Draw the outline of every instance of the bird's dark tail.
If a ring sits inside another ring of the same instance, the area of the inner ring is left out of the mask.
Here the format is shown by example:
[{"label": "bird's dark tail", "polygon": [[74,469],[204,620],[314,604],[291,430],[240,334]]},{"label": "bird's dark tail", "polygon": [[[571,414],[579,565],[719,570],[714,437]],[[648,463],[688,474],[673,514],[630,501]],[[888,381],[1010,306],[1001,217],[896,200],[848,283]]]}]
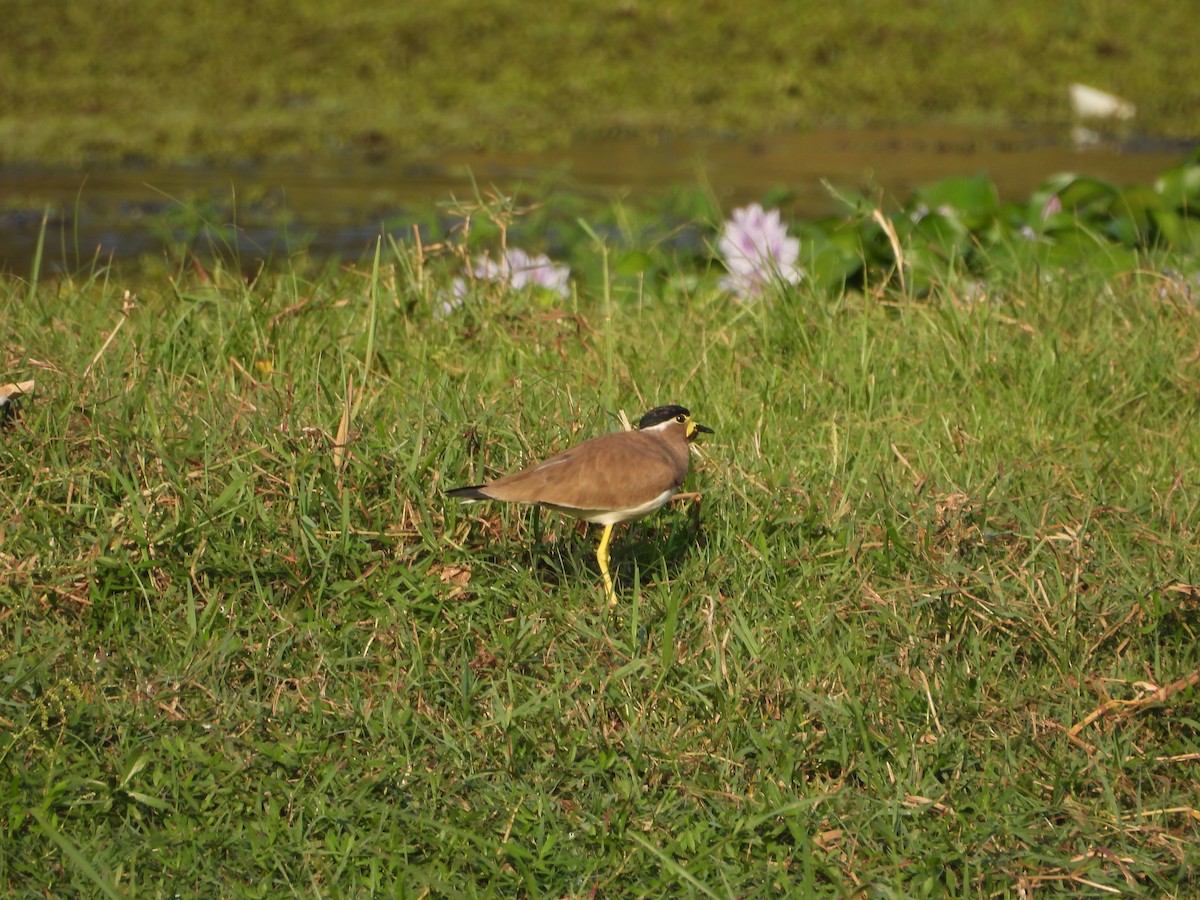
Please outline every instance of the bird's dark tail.
[{"label": "bird's dark tail", "polygon": [[482,490],[483,485],[477,485],[475,486],[467,486],[451,489],[445,492],[446,496],[456,499],[466,501],[475,501],[492,499]]}]

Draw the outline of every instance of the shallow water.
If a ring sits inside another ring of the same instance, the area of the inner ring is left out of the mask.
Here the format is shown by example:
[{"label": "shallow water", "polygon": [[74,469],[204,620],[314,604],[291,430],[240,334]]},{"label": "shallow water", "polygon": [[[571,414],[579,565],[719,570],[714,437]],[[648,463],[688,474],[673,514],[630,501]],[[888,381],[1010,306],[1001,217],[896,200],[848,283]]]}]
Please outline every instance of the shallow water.
[{"label": "shallow water", "polygon": [[0,271],[28,273],[45,211],[49,210],[43,269],[86,267],[92,259],[121,260],[156,251],[196,223],[190,209],[198,196],[248,211],[237,249],[242,261],[281,256],[300,243],[313,255],[357,258],[373,244],[385,222],[391,226],[432,201],[472,197],[476,186],[510,191],[549,184],[591,193],[610,193],[635,203],[639,197],[681,186],[704,185],[726,207],[762,198],[766,191],[782,186],[790,190],[788,213],[792,218],[828,214],[839,208],[825,184],[879,193],[887,201],[901,202],[914,187],[948,176],[988,173],[1003,199],[1022,199],[1051,174],[1073,170],[1122,184],[1147,184],[1189,152],[1186,144],[1145,141],[1075,146],[1066,133],[925,127],[883,130],[834,130],[746,139],[663,140],[651,144],[640,138],[597,141],[550,153],[446,153],[435,158],[358,160],[336,159],[257,165],[160,168],[140,165],[54,169],[23,166],[0,169]]}]

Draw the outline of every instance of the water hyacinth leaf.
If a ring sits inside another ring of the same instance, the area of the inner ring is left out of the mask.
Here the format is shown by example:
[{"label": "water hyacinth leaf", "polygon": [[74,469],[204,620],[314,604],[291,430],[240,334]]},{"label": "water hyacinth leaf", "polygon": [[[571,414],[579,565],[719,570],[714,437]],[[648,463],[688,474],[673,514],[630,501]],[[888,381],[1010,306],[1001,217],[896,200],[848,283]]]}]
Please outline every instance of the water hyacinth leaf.
[{"label": "water hyacinth leaf", "polygon": [[1033,192],[1025,209],[1025,226],[1035,232],[1051,233],[1076,227],[1082,222],[1096,222],[1096,205],[1099,201],[1107,205],[1116,189],[1110,185],[1073,173],[1061,173],[1046,180]]},{"label": "water hyacinth leaf", "polygon": [[912,225],[902,237],[905,249],[905,261],[908,267],[910,283],[914,289],[921,291],[927,290],[936,282],[947,280],[962,262],[970,247],[970,233],[962,223],[955,218],[935,213],[926,216]]},{"label": "water hyacinth leaf", "polygon": [[1026,224],[1032,224],[1062,208],[1061,192],[1070,186],[1078,176],[1074,173],[1059,173],[1043,181],[1031,194],[1024,212]]},{"label": "water hyacinth leaf", "polygon": [[1064,233],[1072,232],[1081,227],[1080,217],[1072,210],[1063,210],[1046,215],[1044,218],[1035,215],[1030,227],[1033,231],[1052,236]]},{"label": "water hyacinth leaf", "polygon": [[1105,234],[1118,243],[1127,246],[1144,246],[1148,241],[1148,234],[1146,229],[1141,226],[1137,217],[1129,214],[1113,216],[1108,222],[1105,228]]},{"label": "water hyacinth leaf", "polygon": [[1155,181],[1154,189],[1162,198],[1164,204],[1168,209],[1185,210],[1193,214],[1200,213],[1200,161],[1192,160],[1165,172]]},{"label": "water hyacinth leaf", "polygon": [[947,254],[964,251],[969,246],[970,232],[964,223],[956,217],[936,212],[926,215],[902,229],[898,223],[897,230],[901,237],[914,245],[923,245],[938,249]]},{"label": "water hyacinth leaf", "polygon": [[1116,186],[1100,179],[1080,176],[1074,178],[1060,190],[1056,192],[1064,211],[1072,210],[1079,218],[1089,218],[1105,214],[1111,209],[1114,202],[1119,198],[1120,192]]},{"label": "water hyacinth leaf", "polygon": [[829,236],[822,228],[810,225],[799,228],[801,243],[801,263],[806,278],[823,291],[841,291],[846,283],[862,269],[863,263],[861,250],[855,233],[847,230],[836,231]]},{"label": "water hyacinth leaf", "polygon": [[1153,226],[1153,231],[1160,241],[1181,250],[1188,251],[1192,250],[1194,246],[1190,241],[1190,235],[1185,225],[1185,220],[1173,209],[1158,208],[1150,211],[1149,216]]},{"label": "water hyacinth leaf", "polygon": [[800,233],[803,239],[811,233],[815,239],[817,234],[823,235],[825,240],[831,245],[838,248],[839,252],[853,256],[861,265],[862,257],[861,230],[853,223],[849,223],[841,219],[822,219],[801,228]]},{"label": "water hyacinth leaf", "polygon": [[958,217],[969,230],[978,230],[997,214],[1000,205],[998,193],[991,179],[984,174],[974,176],[945,178],[918,190],[915,195],[916,202],[922,204],[930,210]]},{"label": "water hyacinth leaf", "polygon": [[1112,276],[1131,271],[1138,267],[1138,253],[1132,247],[1116,245],[1080,227],[1052,241],[1038,245],[1038,257],[1042,265],[1055,269],[1066,270],[1086,269],[1089,273]]},{"label": "water hyacinth leaf", "polygon": [[1152,188],[1144,185],[1135,185],[1124,189],[1119,193],[1118,204],[1123,204],[1129,213],[1147,220],[1150,211],[1167,208],[1162,196]]},{"label": "water hyacinth leaf", "polygon": [[[865,264],[864,252],[860,229],[842,220],[833,221],[828,219],[816,222],[816,227],[822,234],[830,251],[836,255],[840,267],[844,272],[847,279],[861,271]],[[801,235],[806,233],[802,228]]]},{"label": "water hyacinth leaf", "polygon": [[1179,240],[1179,245],[1181,249],[1192,251],[1200,251],[1200,218],[1188,217],[1180,220],[1180,226],[1182,234]]},{"label": "water hyacinth leaf", "polygon": [[978,230],[972,233],[970,250],[971,254],[981,248],[986,249],[992,247],[1013,231],[1014,229],[999,217],[995,217]]},{"label": "water hyacinth leaf", "polygon": [[1003,279],[1015,272],[1028,272],[1042,270],[1055,272],[1098,271],[1109,271],[1130,259],[1136,259],[1136,253],[1128,250],[1129,256],[1114,262],[1113,253],[1116,246],[1102,236],[1077,226],[1058,235],[1038,235],[1028,229],[1011,232],[979,257],[981,272],[986,278]]},{"label": "water hyacinth leaf", "polygon": [[1152,242],[1157,235],[1150,213],[1164,208],[1161,196],[1149,187],[1135,186],[1120,192],[1113,205],[1114,219],[1108,232],[1123,244],[1143,246]]},{"label": "water hyacinth leaf", "polygon": [[946,280],[951,271],[945,260],[935,249],[928,247],[918,247],[905,254],[905,276],[904,285],[913,295],[920,296],[925,295],[938,283]]},{"label": "water hyacinth leaf", "polygon": [[1031,225],[1026,204],[1009,201],[1001,204],[992,220],[978,235],[983,243],[987,246],[997,243],[1012,233],[1017,232],[1023,227]]},{"label": "water hyacinth leaf", "polygon": [[860,260],[847,261],[845,257],[835,251],[805,253],[805,270],[807,278],[820,290],[827,293],[837,293],[843,290],[847,284],[854,280],[863,267]]}]

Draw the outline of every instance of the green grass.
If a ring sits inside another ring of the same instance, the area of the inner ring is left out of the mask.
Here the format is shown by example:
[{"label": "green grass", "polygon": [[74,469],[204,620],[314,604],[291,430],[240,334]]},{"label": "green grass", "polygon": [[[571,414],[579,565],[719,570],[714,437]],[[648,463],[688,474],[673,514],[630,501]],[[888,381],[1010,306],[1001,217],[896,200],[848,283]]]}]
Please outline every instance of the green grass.
[{"label": "green grass", "polygon": [[98,12],[92,3],[64,0],[53,4],[5,3],[0,61],[0,160],[74,165],[85,161],[306,160],[345,153],[375,157],[456,148],[538,150],[616,134],[646,137],[760,133],[838,125],[1062,126],[1070,120],[1067,85],[1078,80],[1121,95],[1138,105],[1137,132],[1195,139],[1200,87],[1193,11],[1187,3],[1115,0],[928,2],[869,0],[838,4],[656,2],[607,4],[537,0],[450,0],[436,4],[364,4],[347,0],[268,0],[252,5],[216,0],[192,6],[130,0]]},{"label": "green grass", "polygon": [[[650,283],[603,269],[598,246],[579,244],[577,293],[564,303],[488,291],[444,320],[432,314],[456,264],[385,246],[377,263],[337,270],[304,263],[249,283],[227,268],[0,283],[0,314],[7,328],[0,382],[36,378],[38,391],[0,431],[0,887],[14,895],[500,895],[504,896],[1015,895],[1022,891],[1187,897],[1200,891],[1196,687],[1091,714],[1109,701],[1136,701],[1199,670],[1196,551],[1200,314],[1186,285],[1144,270],[1106,281],[1083,272],[1000,272],[982,295],[950,282],[917,299],[882,290],[827,296],[805,286],[771,304],[738,305],[715,289],[716,275],[687,270]],[[441,489],[514,467],[663,402],[682,402],[717,433],[704,440],[688,486],[704,496],[631,526],[613,542],[619,613],[608,615],[593,557],[596,534],[544,512],[446,503]],[[350,441],[340,468],[336,434],[347,409]]]}]

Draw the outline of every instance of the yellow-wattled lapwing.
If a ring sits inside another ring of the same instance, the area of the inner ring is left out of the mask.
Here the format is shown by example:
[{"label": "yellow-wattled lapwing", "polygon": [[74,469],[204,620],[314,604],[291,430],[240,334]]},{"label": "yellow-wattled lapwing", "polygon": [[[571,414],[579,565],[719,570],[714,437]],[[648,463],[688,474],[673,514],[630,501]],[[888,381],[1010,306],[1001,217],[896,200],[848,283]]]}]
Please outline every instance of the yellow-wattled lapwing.
[{"label": "yellow-wattled lapwing", "polygon": [[643,517],[665,505],[685,481],[689,468],[689,444],[699,433],[713,433],[712,429],[694,421],[688,409],[676,404],[653,408],[642,417],[636,430],[616,432],[589,439],[540,463],[487,483],[448,490],[447,496],[468,501],[492,500],[541,505],[604,527],[596,554],[610,608],[617,601],[609,566],[609,545],[614,524]]}]

